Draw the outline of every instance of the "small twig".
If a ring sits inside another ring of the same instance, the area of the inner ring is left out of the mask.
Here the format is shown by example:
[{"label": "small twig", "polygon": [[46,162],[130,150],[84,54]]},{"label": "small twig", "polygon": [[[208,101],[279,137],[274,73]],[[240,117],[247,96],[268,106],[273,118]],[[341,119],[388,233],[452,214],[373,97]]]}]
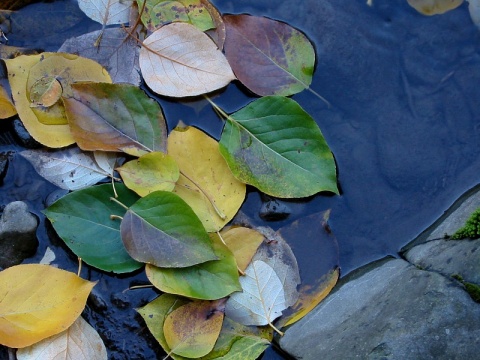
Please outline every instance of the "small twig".
[{"label": "small twig", "polygon": [[114,197],[110,197],[110,200],[116,203],[122,207],[126,210],[128,211],[129,209],[129,207],[128,207],[115,198]]},{"label": "small twig", "polygon": [[77,276],[80,277],[82,266],[82,260],[79,256],[78,258],[79,265],[78,269]]}]

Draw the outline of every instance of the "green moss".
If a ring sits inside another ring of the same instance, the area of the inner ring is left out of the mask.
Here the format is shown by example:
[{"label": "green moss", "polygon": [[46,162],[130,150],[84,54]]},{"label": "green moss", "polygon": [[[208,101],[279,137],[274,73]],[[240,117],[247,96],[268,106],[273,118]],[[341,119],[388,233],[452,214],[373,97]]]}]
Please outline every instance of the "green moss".
[{"label": "green moss", "polygon": [[464,226],[456,231],[450,238],[455,240],[469,238],[474,239],[480,237],[480,207],[474,211],[466,222]]},{"label": "green moss", "polygon": [[477,285],[472,283],[464,282],[464,285],[466,289],[470,296],[475,302],[480,303],[480,286]]}]

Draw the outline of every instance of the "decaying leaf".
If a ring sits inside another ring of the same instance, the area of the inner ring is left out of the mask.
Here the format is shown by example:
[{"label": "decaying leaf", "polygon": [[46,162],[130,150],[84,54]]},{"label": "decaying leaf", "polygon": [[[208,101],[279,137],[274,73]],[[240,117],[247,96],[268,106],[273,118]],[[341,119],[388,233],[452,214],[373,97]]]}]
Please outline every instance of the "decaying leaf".
[{"label": "decaying leaf", "polygon": [[140,199],[130,207],[123,218],[121,225],[121,234],[125,247],[130,255],[138,261],[161,267],[184,267],[191,266],[208,261],[217,259],[211,245],[211,241],[202,224],[191,208],[178,195],[164,191],[156,191]]},{"label": "decaying leaf", "polygon": [[127,187],[136,192],[141,196],[145,196],[152,192],[160,190],[168,191],[172,191],[179,176],[179,171],[177,163],[171,156],[161,152],[152,152],[142,156],[138,159],[130,161],[116,169],[121,175],[124,182]]},{"label": "decaying leaf", "polygon": [[[74,53],[86,58],[92,59],[102,65],[109,73],[114,83],[128,83],[139,87],[141,81],[138,63],[139,48],[135,40],[129,37],[126,31],[121,28],[108,28],[103,30],[99,30],[82,35],[78,37],[68,39],[63,43],[58,52]],[[101,41],[99,45],[95,47],[95,43],[101,35]]]},{"label": "decaying leaf", "polygon": [[419,12],[425,15],[431,15],[442,14],[456,8],[462,4],[464,0],[407,0],[408,4],[414,8]]},{"label": "decaying leaf", "polygon": [[235,177],[241,181],[254,186],[266,194],[282,198],[299,198],[309,196],[322,191],[338,192],[336,181],[336,168],[333,156],[318,126],[310,115],[302,109],[298,103],[291,99],[279,96],[267,96],[252,102],[227,118],[220,142],[220,151],[226,160]]},{"label": "decaying leaf", "polygon": [[15,115],[17,112],[6,90],[1,86],[0,87],[0,119],[5,119]]},{"label": "decaying leaf", "polygon": [[77,319],[84,307],[88,296],[95,283],[87,281],[72,273],[46,265],[29,264],[14,266],[0,272],[0,344],[15,348],[22,348],[33,344],[41,340],[64,331]]},{"label": "decaying leaf", "polygon": [[129,19],[129,14],[133,1],[134,0],[78,0],[80,9],[91,19],[99,23],[106,25],[127,23]]},{"label": "decaying leaf", "polygon": [[98,333],[82,317],[78,317],[76,321],[66,330],[58,334],[43,340],[31,346],[24,348],[18,350],[16,354],[18,360],[71,360],[108,360],[107,352],[104,344]]},{"label": "decaying leaf", "polygon": [[[40,98],[38,94],[39,80],[51,85],[56,81],[60,83],[63,97],[68,97],[72,96],[71,84],[78,81],[88,81],[111,82],[110,76],[101,65],[89,59],[66,53],[44,53],[37,55],[24,55],[11,59],[5,60],[8,71],[8,75],[13,97],[19,116],[30,135],[39,142],[51,148],[57,148],[70,145],[75,142],[68,125],[63,103],[57,99],[58,85],[52,94],[48,91],[40,91]],[[40,105],[38,100],[42,98],[42,94],[47,96],[47,106]],[[51,104],[56,98],[56,102]]]},{"label": "decaying leaf", "polygon": [[256,230],[244,227],[233,227],[222,231],[221,230],[221,235],[227,247],[231,250],[235,257],[238,268],[243,271],[247,268],[258,248],[264,239],[264,235]]},{"label": "decaying leaf", "polygon": [[[73,192],[61,198],[47,208],[44,212],[58,234],[71,250],[86,263],[100,269],[117,273],[124,273],[134,271],[144,265],[132,259],[123,245],[120,233],[120,221],[118,217],[125,215],[125,209],[111,199],[115,194],[111,184],[102,184]],[[122,184],[115,184],[115,190],[119,201],[128,206],[133,204],[139,198],[136,194],[128,189]],[[112,218],[113,214],[118,218]]]},{"label": "decaying leaf", "polygon": [[235,79],[234,75],[225,57],[212,40],[205,34],[192,25],[185,23],[173,23],[164,26],[157,30],[146,39],[140,51],[139,62],[143,77],[147,85],[157,94],[174,97],[184,97],[204,94],[222,88]]},{"label": "decaying leaf", "polygon": [[203,5],[207,10],[209,12],[212,19],[214,23],[214,29],[209,30],[205,32],[212,38],[212,39],[220,50],[223,50],[224,44],[226,37],[226,30],[222,15],[212,3],[208,0],[200,0]]},{"label": "decaying leaf", "polygon": [[245,325],[269,325],[274,328],[272,322],[281,315],[283,310],[286,309],[284,290],[281,281],[271,266],[260,260],[252,262],[246,270],[244,275],[240,279],[243,291],[232,294],[226,303],[225,314],[230,318]]},{"label": "decaying leaf", "polygon": [[79,147],[85,150],[121,151],[138,157],[152,151],[158,151],[165,152],[166,146],[166,126],[161,109],[157,102],[150,98],[140,89],[132,85],[124,84],[92,83],[80,83],[72,85],[74,94],[72,98],[63,98],[72,133]]},{"label": "decaying leaf", "polygon": [[200,130],[193,127],[175,128],[168,137],[168,152],[176,161],[180,169],[180,177],[175,187],[174,192],[190,205],[202,222],[207,232],[214,232],[219,230],[234,217],[245,198],[246,186],[235,178],[230,171],[224,159],[220,154],[218,142]]},{"label": "decaying leaf", "polygon": [[105,172],[96,162],[92,153],[83,152],[77,147],[73,147],[56,150],[46,150],[42,149],[26,150],[20,152],[20,155],[27,159],[33,166],[40,175],[52,183],[61,188],[69,190],[75,190],[87,187],[95,184],[109,176],[111,176],[111,172]]},{"label": "decaying leaf", "polygon": [[210,234],[214,250],[218,260],[210,261],[190,267],[180,268],[160,268],[150,265],[146,265],[146,275],[154,286],[164,292],[181,295],[190,298],[206,300],[213,300],[222,298],[236,291],[241,291],[236,263],[232,253],[228,249],[221,241],[217,234]]},{"label": "decaying leaf", "polygon": [[208,30],[214,28],[214,22],[209,12],[201,0],[178,0],[174,1],[168,0],[137,0],[139,9],[145,6],[144,10],[141,17],[143,24],[152,32],[167,24],[174,22],[182,22],[189,23],[196,27],[202,31]]},{"label": "decaying leaf", "polygon": [[224,301],[194,301],[177,308],[165,317],[164,328],[164,334],[166,342],[171,351],[175,354],[190,358],[198,358],[208,354],[213,349],[221,331],[224,314],[223,310],[224,306]]},{"label": "decaying leaf", "polygon": [[270,95],[279,95],[288,96],[299,92],[309,87],[313,76],[315,61],[315,52],[313,46],[304,34],[287,24],[282,22],[266,18],[247,15],[226,15],[224,19],[227,31],[225,46],[226,56],[236,76],[248,89],[261,96]]}]

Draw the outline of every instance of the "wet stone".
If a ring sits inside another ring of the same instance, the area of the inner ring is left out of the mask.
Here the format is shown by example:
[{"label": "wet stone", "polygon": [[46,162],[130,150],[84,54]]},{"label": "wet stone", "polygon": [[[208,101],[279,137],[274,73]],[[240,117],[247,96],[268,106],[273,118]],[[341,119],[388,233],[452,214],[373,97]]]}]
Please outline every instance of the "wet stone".
[{"label": "wet stone", "polygon": [[267,221],[277,221],[285,219],[292,213],[290,207],[281,200],[267,196],[264,196],[264,201],[259,212],[259,216],[263,219]]},{"label": "wet stone", "polygon": [[1,152],[0,155],[0,184],[3,183],[3,180],[6,174],[6,173],[8,166],[9,160],[9,156],[8,152]]},{"label": "wet stone", "polygon": [[14,132],[19,143],[19,144],[28,149],[35,149],[41,147],[42,145],[35,140],[28,132],[25,128],[23,124],[19,119],[15,119],[13,122],[13,126]]},{"label": "wet stone", "polygon": [[108,307],[108,306],[106,302],[103,298],[100,292],[93,288],[91,292],[88,297],[87,303],[92,309],[93,310],[98,313],[102,313],[106,311]]},{"label": "wet stone", "polygon": [[113,305],[120,309],[126,309],[130,307],[130,300],[127,294],[121,292],[117,292],[112,294],[110,299]]}]

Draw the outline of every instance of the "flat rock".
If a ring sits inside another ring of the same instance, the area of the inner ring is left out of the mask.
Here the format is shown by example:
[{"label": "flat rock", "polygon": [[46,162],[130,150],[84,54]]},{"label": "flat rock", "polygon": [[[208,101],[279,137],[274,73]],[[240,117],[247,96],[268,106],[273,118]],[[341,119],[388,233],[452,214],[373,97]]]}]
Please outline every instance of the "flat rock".
[{"label": "flat rock", "polygon": [[478,357],[478,340],[480,336],[480,306],[472,300],[459,283],[435,272],[421,270],[401,259],[386,259],[361,268],[345,277],[332,293],[308,315],[288,329],[280,342],[280,347],[298,359],[401,359],[473,359]]},{"label": "flat rock", "polygon": [[38,223],[36,217],[28,211],[28,206],[25,202],[19,201],[15,201],[10,203],[5,207],[0,220],[0,267],[5,268],[21,263],[26,258],[35,254],[38,244],[36,233]]}]

